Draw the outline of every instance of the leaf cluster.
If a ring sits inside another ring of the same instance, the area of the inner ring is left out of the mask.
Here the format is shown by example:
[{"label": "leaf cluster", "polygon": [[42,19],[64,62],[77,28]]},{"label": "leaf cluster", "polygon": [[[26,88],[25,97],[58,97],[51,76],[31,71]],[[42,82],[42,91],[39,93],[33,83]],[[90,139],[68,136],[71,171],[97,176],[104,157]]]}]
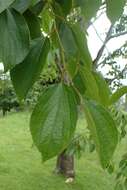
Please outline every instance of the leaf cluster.
[{"label": "leaf cluster", "polygon": [[[48,55],[53,52],[53,59],[59,72],[59,83],[51,86],[43,91],[33,111],[30,121],[30,129],[33,140],[38,149],[41,153],[44,161],[49,159],[59,154],[66,149],[71,140],[73,139],[78,117],[78,106],[80,105],[84,111],[84,117],[86,118],[90,132],[100,159],[101,164],[104,169],[108,166],[117,145],[118,139],[118,132],[114,121],[108,109],[111,104],[116,102],[126,91],[126,86],[125,90],[121,90],[112,95],[107,84],[102,75],[94,70],[91,56],[88,48],[87,39],[87,31],[82,27],[80,18],[82,18],[86,24],[95,16],[103,4],[102,0],[77,0],[62,1],[58,0],[1,0],[0,13],[0,59],[3,62],[5,71],[10,71],[11,79],[15,89],[16,93],[20,100],[25,99],[29,91],[37,80],[42,72],[47,62]],[[104,3],[106,7],[106,14],[112,23],[119,19],[123,12],[125,4],[125,0],[114,1],[116,0],[106,0]]]}]

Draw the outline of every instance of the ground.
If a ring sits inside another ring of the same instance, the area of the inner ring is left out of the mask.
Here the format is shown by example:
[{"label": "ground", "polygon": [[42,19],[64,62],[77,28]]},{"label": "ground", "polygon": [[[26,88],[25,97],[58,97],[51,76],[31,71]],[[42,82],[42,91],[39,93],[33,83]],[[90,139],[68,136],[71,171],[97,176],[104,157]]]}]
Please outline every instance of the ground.
[{"label": "ground", "polygon": [[[114,177],[101,169],[99,162],[97,158],[96,153],[90,154],[85,154],[80,160],[76,160],[76,173],[77,173],[75,181],[73,184],[65,184],[64,178],[53,173],[53,171],[55,164],[55,159],[45,162],[47,163],[42,163],[40,154],[33,145],[31,137],[29,130],[29,113],[25,112],[21,113],[15,113],[11,114],[4,118],[0,117],[0,190],[108,190],[113,190],[114,182]],[[80,127],[84,127],[84,123],[81,118],[78,124]]]}]

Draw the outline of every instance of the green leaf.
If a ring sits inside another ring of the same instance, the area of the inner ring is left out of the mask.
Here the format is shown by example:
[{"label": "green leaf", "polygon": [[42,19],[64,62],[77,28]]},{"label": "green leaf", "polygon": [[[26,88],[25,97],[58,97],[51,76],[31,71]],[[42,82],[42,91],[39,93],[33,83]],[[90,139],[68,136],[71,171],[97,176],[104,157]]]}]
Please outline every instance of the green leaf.
[{"label": "green leaf", "polygon": [[98,86],[94,77],[91,71],[85,67],[84,66],[80,66],[80,75],[84,84],[84,85],[86,88],[85,95],[86,97],[97,101],[100,102],[100,100]]},{"label": "green leaf", "polygon": [[66,66],[66,68],[68,72],[72,79],[73,79],[76,74],[78,70],[78,58],[70,56],[71,57],[67,57]]},{"label": "green leaf", "polygon": [[76,76],[73,81],[77,89],[79,89],[80,93],[89,99],[95,100],[96,101],[102,105],[104,106],[108,106],[109,104],[110,95],[110,91],[109,88],[101,74],[90,70],[85,67],[81,65],[80,64],[79,70]]},{"label": "green leaf", "polygon": [[15,0],[0,0],[0,14],[2,12],[10,6]]},{"label": "green leaf", "polygon": [[65,52],[67,56],[75,56],[77,55],[79,50],[78,49],[77,45],[75,41],[75,39],[72,32],[71,28],[66,24],[64,24],[62,23],[60,27],[60,29],[59,33],[62,44]]},{"label": "green leaf", "polygon": [[72,0],[67,0],[69,1],[65,0],[60,1],[62,0],[55,0],[58,4],[59,2],[59,4],[61,7],[63,15],[66,16],[70,13],[72,6]]},{"label": "green leaf", "polygon": [[43,0],[39,1],[41,0],[37,0],[35,1],[33,0],[32,6],[33,5],[30,9],[35,15],[39,15],[41,12],[45,4],[45,1]]},{"label": "green leaf", "polygon": [[102,0],[74,0],[74,5],[76,6],[80,6],[81,8],[82,13],[85,17],[85,19],[88,23],[91,19],[92,18],[96,15],[96,14],[99,9],[100,5],[101,7]]},{"label": "green leaf", "polygon": [[85,34],[81,29],[80,25],[76,24],[72,24],[74,25],[71,25],[71,27],[73,35],[74,38],[77,46],[79,50],[82,61],[86,64],[88,68],[91,68],[92,66],[92,59],[88,48],[86,35]]},{"label": "green leaf", "polygon": [[97,10],[98,12],[100,5],[101,7],[102,0],[84,0],[84,6],[80,7],[82,8],[82,11],[84,15],[86,20],[89,21],[91,20],[91,18],[96,16]]},{"label": "green leaf", "polygon": [[122,170],[122,175],[127,178],[127,164],[126,167],[125,166]]},{"label": "green leaf", "polygon": [[125,94],[127,94],[127,86],[124,86],[122,87],[116,91],[116,92],[111,95],[110,100],[110,105],[115,103]]},{"label": "green leaf", "polygon": [[118,141],[118,134],[117,129],[115,125],[115,123],[112,118],[108,111],[103,107],[102,106],[91,101],[85,101],[85,105],[84,106],[86,117],[88,124],[88,126],[92,135],[94,141],[96,146],[97,151],[99,155],[102,167],[105,168],[107,167],[109,163],[112,158],[114,152]]},{"label": "green leaf", "polygon": [[124,188],[122,184],[123,183],[118,182],[115,187],[115,190],[124,190]]},{"label": "green leaf", "polygon": [[24,12],[30,7],[32,0],[17,0],[15,1],[14,1],[13,5],[11,6],[19,12],[22,13]]},{"label": "green leaf", "polygon": [[108,173],[111,174],[114,172],[114,165],[113,164],[109,164],[108,168],[107,169]]},{"label": "green leaf", "polygon": [[[55,0],[54,3],[52,5],[54,14],[60,17],[64,17],[62,8],[59,3],[58,4]],[[56,22],[60,23],[62,22],[58,19],[56,19]]]},{"label": "green leaf", "polygon": [[33,6],[37,4],[41,1],[44,1],[42,0],[32,0],[31,3]]},{"label": "green leaf", "polygon": [[30,31],[30,35],[32,39],[34,39],[40,37],[42,33],[41,30],[40,21],[39,23],[39,18],[33,13],[29,10],[27,10],[24,14],[24,16],[28,25]]},{"label": "green leaf", "polygon": [[49,34],[51,32],[54,21],[54,17],[52,13],[51,12],[50,7],[47,5],[46,4],[41,13],[41,19],[42,17],[41,22],[41,26],[44,32],[48,33]]},{"label": "green leaf", "polygon": [[111,21],[113,23],[119,19],[122,14],[123,13],[126,0],[117,0],[119,1],[113,0],[106,0],[107,14],[108,17]]},{"label": "green leaf", "polygon": [[127,188],[127,177],[124,182],[124,186],[126,190]]},{"label": "green leaf", "polygon": [[1,31],[0,29],[0,57],[2,61],[4,64],[5,71],[7,71],[9,69],[22,62],[28,53],[29,49],[29,30],[24,18],[24,17],[17,12],[13,10],[5,10],[0,16],[0,25],[2,29]]},{"label": "green leaf", "polygon": [[77,69],[79,58],[79,51],[76,44],[75,40],[73,36],[71,28],[66,24],[61,24],[60,30],[59,33],[63,48],[64,48],[64,50],[66,58],[66,67],[69,73],[72,78],[75,76]]},{"label": "green leaf", "polygon": [[93,75],[96,81],[98,87],[100,100],[100,103],[105,106],[108,106],[109,104],[110,93],[111,93],[109,88],[105,80],[101,74],[96,72],[93,72]]},{"label": "green leaf", "polygon": [[49,88],[43,93],[34,110],[32,114],[30,124],[30,128],[34,143],[42,154],[43,159],[44,161],[49,159],[59,154],[60,153],[67,147],[71,140],[73,136],[76,127],[77,117],[77,107],[74,93],[71,88],[63,84],[59,84]]},{"label": "green leaf", "polygon": [[76,75],[73,80],[74,85],[82,95],[84,95],[86,90],[86,87],[84,83],[84,80],[80,72],[78,71]]},{"label": "green leaf", "polygon": [[13,83],[13,85],[18,96],[21,99],[25,98],[29,90],[32,86],[39,76],[46,62],[46,58],[49,51],[50,46],[49,45],[49,39],[45,38],[47,39],[39,39],[35,41],[34,42],[29,53],[23,62],[18,65],[11,70],[11,79]]}]

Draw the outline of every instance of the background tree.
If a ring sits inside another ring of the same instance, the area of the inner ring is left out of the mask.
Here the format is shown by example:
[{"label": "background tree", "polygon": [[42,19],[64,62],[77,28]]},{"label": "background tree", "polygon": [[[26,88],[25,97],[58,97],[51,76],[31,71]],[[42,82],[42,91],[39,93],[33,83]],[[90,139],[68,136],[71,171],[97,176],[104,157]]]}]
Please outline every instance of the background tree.
[{"label": "background tree", "polygon": [[19,108],[20,106],[15,93],[14,89],[12,85],[8,74],[3,74],[3,73],[1,70],[0,77],[0,109],[2,112],[4,117],[6,114],[6,113],[11,111],[11,109],[19,110]]}]

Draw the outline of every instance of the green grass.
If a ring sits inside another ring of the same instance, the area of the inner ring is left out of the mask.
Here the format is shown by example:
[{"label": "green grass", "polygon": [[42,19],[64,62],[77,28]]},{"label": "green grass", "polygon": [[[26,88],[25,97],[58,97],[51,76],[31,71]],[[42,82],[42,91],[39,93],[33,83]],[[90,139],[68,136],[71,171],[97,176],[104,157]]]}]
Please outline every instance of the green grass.
[{"label": "green grass", "polygon": [[[17,113],[9,115],[4,118],[0,118],[0,190],[108,190],[113,190],[113,183],[114,185],[113,177],[106,172],[102,170],[98,162],[96,154],[85,154],[80,160],[76,160],[76,178],[73,184],[68,184],[70,185],[65,184],[65,180],[62,176],[58,176],[53,173],[53,170],[55,166],[55,159],[50,160],[43,164],[42,164],[40,155],[36,148],[32,146],[32,141],[31,136],[29,130],[29,115],[26,111],[25,113]],[[81,119],[78,124],[81,128],[86,123]]]}]

